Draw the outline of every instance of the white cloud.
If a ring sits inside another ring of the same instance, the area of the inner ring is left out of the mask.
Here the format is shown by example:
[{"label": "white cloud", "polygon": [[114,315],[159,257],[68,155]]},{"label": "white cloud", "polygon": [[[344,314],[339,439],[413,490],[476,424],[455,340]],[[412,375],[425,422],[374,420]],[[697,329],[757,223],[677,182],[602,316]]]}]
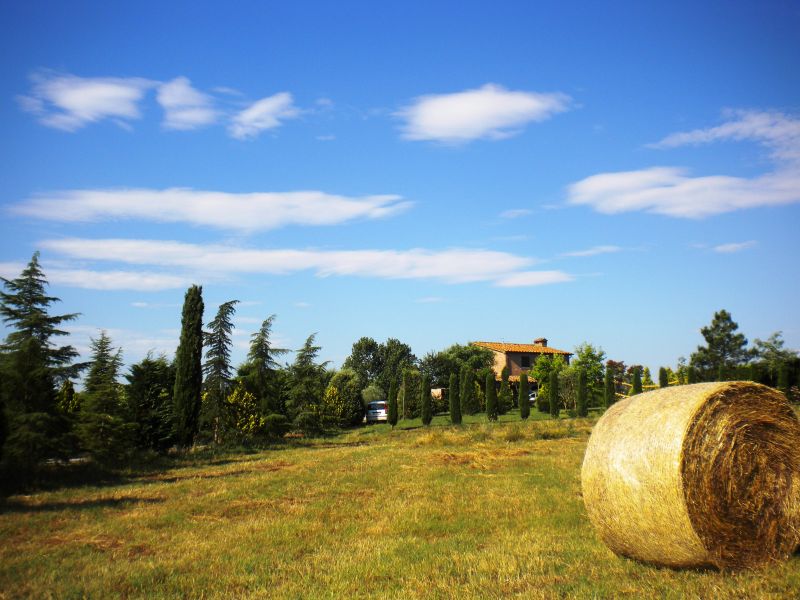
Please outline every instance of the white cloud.
[{"label": "white cloud", "polygon": [[713,251],[720,253],[734,253],[738,252],[755,247],[758,243],[754,240],[751,240],[743,242],[735,243],[730,243],[722,244],[712,247]]},{"label": "white cloud", "polygon": [[108,220],[138,219],[174,223],[178,222],[247,232],[273,229],[290,225],[305,225],[314,226],[333,225],[359,219],[377,219],[392,216],[407,209],[412,204],[395,195],[377,195],[361,197],[348,197],[316,191],[303,191],[276,193],[245,193],[239,194],[178,188],[160,190],[138,189],[63,190],[34,196],[12,208],[15,213],[42,219],[64,222],[92,222]]},{"label": "white cloud", "polygon": [[524,270],[538,262],[533,259],[508,253],[488,250],[451,249],[439,251],[421,249],[401,250],[306,250],[284,249],[262,250],[219,245],[203,246],[172,241],[68,238],[44,241],[40,246],[75,259],[118,262],[125,264],[156,266],[202,274],[202,278],[230,276],[237,274],[288,274],[310,270],[320,277],[335,276],[352,276],[388,279],[430,279],[447,283],[492,282],[504,287],[562,282],[572,280],[569,275],[556,271],[537,272]]},{"label": "white cloud", "polygon": [[282,92],[272,96],[264,98],[255,102],[233,117],[232,121],[228,128],[229,134],[233,137],[241,140],[253,138],[259,135],[262,131],[279,127],[282,121],[299,116],[300,112],[294,105],[292,95],[287,92]]},{"label": "white cloud", "polygon": [[571,101],[570,97],[560,93],[542,93],[507,90],[495,84],[487,84],[479,88],[451,94],[429,95],[416,98],[412,104],[395,114],[404,120],[403,137],[410,140],[431,140],[448,143],[461,143],[477,139],[500,139],[517,134],[528,123],[546,120],[555,114],[568,110]]},{"label": "white cloud", "polygon": [[732,119],[720,126],[669,135],[651,147],[666,148],[728,140],[747,140],[756,142],[768,148],[776,167],[771,171],[755,177],[715,176],[690,176],[688,169],[661,166],[632,171],[605,173],[592,176],[570,185],[567,192],[568,203],[575,205],[587,205],[602,213],[611,214],[633,211],[643,211],[683,218],[701,218],[742,209],[765,206],[774,206],[800,202],[800,120],[781,113],[744,111],[731,111],[726,114]]},{"label": "white cloud", "polygon": [[165,111],[163,125],[166,129],[185,130],[191,130],[216,122],[219,113],[214,109],[212,97],[192,87],[189,79],[181,76],[159,86],[157,93],[157,101]]},{"label": "white cloud", "polygon": [[304,301],[299,301],[294,303],[294,306],[298,308],[309,308],[313,305],[311,303]]},{"label": "white cloud", "polygon": [[504,211],[500,213],[500,217],[504,219],[514,219],[527,216],[534,212],[530,209],[510,209]]},{"label": "white cloud", "polygon": [[[99,290],[131,290],[147,292],[186,287],[194,282],[188,277],[174,274],[140,271],[126,271],[114,270],[110,271],[83,269],[73,269],[54,266],[52,262],[45,262],[42,267],[49,283],[84,289]],[[23,263],[3,262],[0,266],[0,276],[10,279],[17,278],[25,267]],[[146,303],[134,302],[132,306],[141,308],[153,306]]]},{"label": "white cloud", "polygon": [[597,246],[584,250],[568,252],[561,255],[563,257],[589,257],[603,254],[616,253],[622,251],[622,247],[611,245],[600,245],[602,246]]},{"label": "white cloud", "polygon": [[414,302],[423,304],[438,303],[444,302],[444,298],[437,296],[430,296],[426,297],[419,298]]},{"label": "white cloud", "polygon": [[60,75],[47,72],[32,76],[33,84],[30,95],[18,97],[19,105],[25,110],[34,114],[42,125],[71,132],[77,130],[88,124],[108,119],[125,128],[130,128],[129,121],[141,118],[139,104],[148,89],[154,86],[155,82],[140,78],[83,78],[71,75]]}]

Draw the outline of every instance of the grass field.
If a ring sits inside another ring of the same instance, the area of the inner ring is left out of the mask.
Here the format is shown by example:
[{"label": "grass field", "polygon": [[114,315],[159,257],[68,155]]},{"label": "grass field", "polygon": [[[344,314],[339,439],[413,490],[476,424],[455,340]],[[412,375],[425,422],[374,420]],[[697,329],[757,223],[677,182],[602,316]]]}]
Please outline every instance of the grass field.
[{"label": "grass field", "polygon": [[658,569],[614,556],[596,537],[587,520],[580,493],[580,465],[593,420],[542,420],[520,423],[508,415],[507,422],[446,427],[391,429],[384,425],[361,428],[335,437],[305,440],[259,452],[183,458],[166,470],[136,473],[104,485],[69,487],[8,498],[0,508],[0,597],[79,597],[472,598],[800,598],[800,556],[764,569],[731,575],[708,571]]}]

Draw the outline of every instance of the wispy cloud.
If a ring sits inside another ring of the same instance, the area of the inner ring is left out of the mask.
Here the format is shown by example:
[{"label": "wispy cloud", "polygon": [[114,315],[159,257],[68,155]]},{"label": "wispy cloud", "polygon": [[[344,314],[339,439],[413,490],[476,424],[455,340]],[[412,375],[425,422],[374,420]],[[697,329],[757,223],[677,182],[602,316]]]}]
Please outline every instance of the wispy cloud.
[{"label": "wispy cloud", "polygon": [[570,275],[555,271],[528,271],[537,261],[531,258],[490,250],[452,249],[437,251],[422,249],[400,250],[308,250],[286,249],[259,250],[219,245],[204,246],[173,241],[68,238],[43,241],[40,246],[74,259],[117,262],[125,264],[155,266],[201,274],[205,277],[232,276],[238,274],[260,274],[283,275],[304,271],[313,271],[318,277],[337,276],[351,276],[387,279],[411,279],[436,280],[449,283],[490,282],[502,287],[538,285],[569,281]]},{"label": "wispy cloud", "polygon": [[282,92],[257,101],[234,116],[227,132],[233,137],[241,140],[256,138],[262,131],[279,127],[286,120],[299,116],[300,112],[298,108],[294,106],[292,95],[288,92]]},{"label": "wispy cloud", "polygon": [[515,219],[523,217],[528,216],[534,212],[530,209],[510,209],[504,211],[500,213],[500,218],[507,219]]},{"label": "wispy cloud", "polygon": [[415,300],[416,303],[424,304],[439,303],[444,302],[444,298],[439,296],[428,296],[426,297],[422,297]]},{"label": "wispy cloud", "polygon": [[[59,267],[45,262],[43,266],[46,273],[48,282],[53,284],[92,290],[130,290],[146,292],[180,288],[189,285],[193,282],[190,277],[174,274],[145,271],[74,269]],[[17,278],[24,267],[23,263],[3,262],[0,266],[0,276],[10,279]],[[150,307],[145,303],[133,303],[132,306],[139,308]]]},{"label": "wispy cloud", "polygon": [[574,251],[561,254],[562,257],[588,257],[605,254],[616,253],[622,251],[622,247],[611,245],[600,245],[602,246],[597,246],[584,250]]},{"label": "wispy cloud", "polygon": [[146,79],[136,77],[130,78],[105,77],[101,78],[84,78],[71,75],[63,75],[44,71],[32,76],[33,85],[29,94],[17,98],[22,109],[35,115],[38,121],[46,126],[70,132],[78,130],[88,124],[108,119],[126,129],[130,127],[129,121],[141,118],[139,104],[148,90],[157,83]]},{"label": "wispy cloud", "polygon": [[672,148],[690,144],[697,144],[734,140],[746,140],[755,142],[767,148],[775,166],[774,170],[756,177],[710,176],[692,176],[686,168],[658,166],[634,171],[605,173],[592,176],[570,185],[567,191],[568,204],[587,205],[602,213],[611,214],[634,211],[642,211],[682,218],[701,218],[747,208],[781,205],[800,202],[800,120],[782,113],[768,112],[734,111],[726,113],[730,120],[719,127],[672,134],[651,146],[657,148]]},{"label": "wispy cloud", "polygon": [[494,84],[487,84],[479,88],[450,94],[428,95],[417,98],[410,104],[395,114],[405,121],[401,136],[410,140],[429,140],[447,143],[462,143],[478,139],[502,139],[519,133],[524,126],[531,122],[543,121],[560,112],[568,110],[571,101],[570,97],[560,93],[541,93],[522,91],[511,91]]},{"label": "wispy cloud", "polygon": [[173,223],[184,223],[245,232],[268,230],[291,225],[323,226],[339,224],[360,219],[379,219],[395,215],[409,208],[411,203],[396,195],[378,195],[362,197],[348,197],[316,191],[305,191],[274,193],[233,193],[174,188],[165,190],[137,189],[63,190],[34,196],[11,208],[13,213],[42,219],[63,222],[89,222],[134,219]]},{"label": "wispy cloud", "polygon": [[751,240],[743,242],[720,244],[712,248],[714,252],[727,254],[730,253],[735,253],[755,247],[758,243],[754,240]]},{"label": "wispy cloud", "polygon": [[160,85],[157,92],[157,101],[165,111],[163,125],[166,129],[185,130],[196,129],[214,123],[217,119],[219,114],[214,108],[214,103],[212,97],[192,87],[189,79],[185,77],[177,77],[171,81]]}]

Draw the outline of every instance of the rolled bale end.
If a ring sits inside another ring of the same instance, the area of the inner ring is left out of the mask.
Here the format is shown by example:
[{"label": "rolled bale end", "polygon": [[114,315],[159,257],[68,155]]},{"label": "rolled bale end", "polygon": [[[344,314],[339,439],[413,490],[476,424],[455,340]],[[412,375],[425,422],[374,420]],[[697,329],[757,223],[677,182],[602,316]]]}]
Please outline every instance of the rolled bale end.
[{"label": "rolled bale end", "polygon": [[800,422],[783,394],[765,386],[748,382],[720,382],[668,387],[632,397],[612,406],[595,425],[586,452],[581,473],[584,502],[590,519],[602,540],[617,554],[653,564],[675,567],[714,567],[725,570],[752,567],[788,557],[800,543]]}]

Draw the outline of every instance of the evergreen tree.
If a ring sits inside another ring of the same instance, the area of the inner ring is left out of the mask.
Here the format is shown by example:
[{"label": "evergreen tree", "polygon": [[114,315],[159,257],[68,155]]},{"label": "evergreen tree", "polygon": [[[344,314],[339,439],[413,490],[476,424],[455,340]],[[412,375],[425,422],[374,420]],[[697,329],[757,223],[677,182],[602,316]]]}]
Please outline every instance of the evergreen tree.
[{"label": "evergreen tree", "polygon": [[131,366],[125,377],[127,381],[126,392],[130,415],[133,422],[137,424],[136,447],[144,449],[165,450],[174,443],[174,426],[173,395],[175,380],[175,366],[162,355],[155,357],[149,354],[139,362]]},{"label": "evergreen tree", "polygon": [[604,384],[604,404],[607,409],[616,402],[616,384],[614,378],[614,372],[610,365],[606,365]]},{"label": "evergreen tree", "polygon": [[786,395],[787,398],[791,399],[790,392],[790,385],[789,370],[787,365],[784,364],[779,367],[778,373],[777,384],[777,388]]},{"label": "evergreen tree", "polygon": [[56,412],[56,387],[66,378],[77,376],[86,364],[71,364],[79,353],[71,346],[55,346],[50,338],[69,335],[58,326],[78,318],[78,313],[55,316],[48,314],[49,307],[60,299],[46,295],[47,281],[39,263],[39,253],[35,251],[31,260],[18,278],[11,280],[0,277],[7,291],[0,293],[0,315],[10,331],[0,349],[0,367],[2,375],[2,395],[9,409],[17,413],[46,413],[52,415]]},{"label": "evergreen tree", "polygon": [[631,390],[630,395],[636,395],[642,393],[642,386],[641,369],[638,365],[633,368],[633,378]]},{"label": "evergreen tree", "polygon": [[176,440],[179,445],[185,447],[191,446],[199,429],[199,420],[201,405],[202,381],[203,315],[204,306],[202,296],[202,287],[193,284],[186,292],[182,312],[180,341],[176,352],[175,361],[176,374],[173,395],[176,432]]},{"label": "evergreen tree", "polygon": [[461,410],[462,414],[473,415],[479,412],[478,400],[475,391],[475,373],[472,368],[468,366],[463,366],[460,377],[461,389],[460,397],[461,405]]},{"label": "evergreen tree", "polygon": [[557,419],[559,416],[559,374],[557,370],[552,370],[549,377],[548,387],[550,407],[550,414],[552,418]]},{"label": "evergreen tree", "polygon": [[362,381],[360,377],[354,370],[343,368],[332,377],[323,395],[324,415],[327,422],[331,422],[338,427],[348,427],[360,424],[364,416],[364,407],[361,396]]},{"label": "evergreen tree", "polygon": [[739,325],[733,321],[730,314],[725,309],[715,313],[712,321],[709,326],[701,328],[701,332],[706,342],[706,346],[698,346],[697,350],[691,355],[691,362],[694,368],[699,370],[705,380],[710,380],[714,377],[717,377],[727,369],[748,362],[754,353],[747,349],[747,339],[742,333],[736,333]]},{"label": "evergreen tree", "polygon": [[456,373],[451,373],[450,377],[448,390],[449,396],[450,417],[452,425],[460,425],[462,421],[458,376]]},{"label": "evergreen tree", "polygon": [[129,457],[133,449],[136,425],[130,422],[126,408],[123,404],[120,386],[117,379],[122,362],[121,350],[114,351],[111,340],[103,330],[99,338],[91,340],[91,359],[88,373],[84,382],[84,399],[76,431],[82,447],[86,450],[100,463],[106,465],[114,464]]},{"label": "evergreen tree", "polygon": [[325,367],[327,363],[316,363],[321,347],[314,344],[316,333],[309,336],[301,349],[297,350],[295,360],[289,369],[290,379],[290,387],[288,395],[289,404],[287,408],[290,418],[302,428],[313,432],[321,425],[320,420],[321,413],[320,406],[325,388]]},{"label": "evergreen tree", "polygon": [[498,414],[501,415],[505,414],[512,408],[512,395],[509,383],[509,370],[507,366],[503,368],[501,375],[501,382],[500,391],[498,397]]},{"label": "evergreen tree", "polygon": [[489,421],[497,421],[498,417],[498,405],[495,378],[493,373],[486,373],[485,380],[486,415]]},{"label": "evergreen tree", "polygon": [[404,369],[401,374],[401,385],[398,399],[400,404],[400,408],[401,418],[404,419],[409,418],[408,409],[406,405],[407,393],[409,382],[409,378],[407,370]]},{"label": "evergreen tree", "polygon": [[57,407],[59,411],[64,414],[73,414],[77,413],[80,407],[80,400],[79,396],[75,391],[74,386],[71,380],[67,379],[62,385],[57,395]]},{"label": "evergreen tree", "polygon": [[665,388],[669,386],[669,383],[667,371],[663,366],[659,370],[659,384],[660,388]]},{"label": "evergreen tree", "polygon": [[225,402],[232,389],[232,371],[230,363],[230,355],[232,343],[231,338],[234,326],[232,320],[238,300],[231,300],[220,305],[216,316],[208,325],[209,331],[203,333],[206,358],[202,368],[204,376],[203,415],[205,421],[211,424],[215,444],[221,442]]},{"label": "evergreen tree", "polygon": [[396,381],[392,380],[389,387],[389,398],[387,419],[390,425],[394,428],[398,421],[398,404],[397,399],[398,393]]},{"label": "evergreen tree", "polygon": [[432,422],[431,388],[429,376],[425,375],[422,381],[420,402],[421,400],[421,416],[423,425],[428,426]]},{"label": "evergreen tree", "polygon": [[581,369],[579,372],[578,383],[578,389],[576,405],[577,415],[579,417],[584,417],[588,416],[587,392],[588,392],[587,385],[587,376],[585,370]]},{"label": "evergreen tree", "polygon": [[697,372],[693,365],[690,364],[687,368],[687,383],[690,384],[697,383],[698,379]]},{"label": "evergreen tree", "polygon": [[520,415],[523,420],[527,419],[530,414],[530,408],[529,387],[527,374],[523,373],[520,376],[520,380],[518,401],[520,409]]},{"label": "evergreen tree", "polygon": [[273,323],[276,317],[274,314],[263,321],[258,331],[252,334],[247,360],[239,370],[239,375],[248,390],[257,398],[262,414],[285,414],[285,407],[282,402],[281,385],[279,374],[280,366],[276,359],[290,351],[287,349],[275,348],[271,340]]}]

